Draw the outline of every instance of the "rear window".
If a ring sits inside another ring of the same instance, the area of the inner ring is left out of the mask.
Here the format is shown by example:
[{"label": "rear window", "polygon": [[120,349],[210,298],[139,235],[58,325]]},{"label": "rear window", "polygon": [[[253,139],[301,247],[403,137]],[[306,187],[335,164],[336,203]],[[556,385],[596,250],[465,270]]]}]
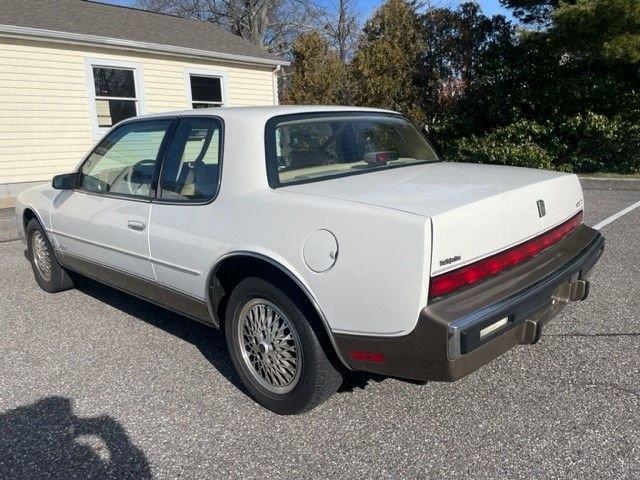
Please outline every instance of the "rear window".
[{"label": "rear window", "polygon": [[270,185],[274,187],[291,184],[314,182],[349,175],[365,173],[409,165],[440,161],[436,154],[426,139],[416,127],[402,116],[389,114],[329,114],[294,115],[276,117],[267,122],[266,135],[267,158]]}]

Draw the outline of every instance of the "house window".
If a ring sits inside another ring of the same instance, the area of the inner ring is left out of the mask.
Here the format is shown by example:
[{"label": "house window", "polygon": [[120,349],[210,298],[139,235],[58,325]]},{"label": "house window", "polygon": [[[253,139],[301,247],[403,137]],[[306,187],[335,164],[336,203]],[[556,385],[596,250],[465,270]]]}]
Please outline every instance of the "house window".
[{"label": "house window", "polygon": [[205,75],[189,74],[191,104],[192,108],[197,109],[204,108],[219,107],[224,105],[223,96],[223,77],[219,76],[209,76]]},{"label": "house window", "polygon": [[86,63],[87,81],[87,90],[90,97],[91,112],[94,131],[94,135],[97,139],[118,122],[144,113],[142,86],[138,74],[138,66],[134,64],[116,61],[106,61],[87,59]]},{"label": "house window", "polygon": [[137,105],[138,101],[136,93],[135,71],[131,69],[127,69],[93,66],[93,72],[95,92],[95,96],[98,124],[98,128],[108,128],[123,120],[137,115]]}]

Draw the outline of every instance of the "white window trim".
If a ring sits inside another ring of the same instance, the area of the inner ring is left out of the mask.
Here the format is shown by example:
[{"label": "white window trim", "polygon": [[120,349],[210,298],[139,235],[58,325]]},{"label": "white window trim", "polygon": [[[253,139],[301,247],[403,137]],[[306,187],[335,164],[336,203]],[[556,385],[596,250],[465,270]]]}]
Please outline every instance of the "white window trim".
[{"label": "white window trim", "polygon": [[[215,104],[223,107],[228,106],[228,77],[226,72],[221,71],[197,69],[187,69],[184,74],[187,105],[188,110],[193,108],[193,102],[191,88],[191,76],[196,76],[220,78],[221,82],[222,96],[222,104]],[[196,103],[206,103],[208,102],[198,102]]]},{"label": "white window trim", "polygon": [[136,113],[138,116],[146,113],[146,106],[145,91],[142,76],[142,68],[140,64],[136,63],[109,59],[93,58],[85,58],[85,84],[88,98],[89,110],[89,114],[91,118],[91,127],[94,140],[98,141],[104,134],[110,130],[110,127],[99,127],[98,122],[96,101],[94,77],[93,72],[93,67],[118,68],[132,70],[134,74],[134,82],[136,97]]},{"label": "white window trim", "polygon": [[273,100],[273,105],[278,107],[279,103],[279,75],[281,70],[280,66],[278,66],[273,70],[272,74],[272,78]]}]

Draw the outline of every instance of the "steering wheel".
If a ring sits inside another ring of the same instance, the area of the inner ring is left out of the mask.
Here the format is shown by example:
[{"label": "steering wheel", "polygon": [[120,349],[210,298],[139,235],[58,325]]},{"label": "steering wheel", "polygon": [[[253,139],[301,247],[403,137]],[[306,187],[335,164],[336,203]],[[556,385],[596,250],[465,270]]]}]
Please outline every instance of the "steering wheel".
[{"label": "steering wheel", "polygon": [[134,188],[133,182],[134,178],[134,174],[138,174],[145,177],[144,173],[140,171],[143,167],[152,167],[152,171],[151,176],[153,175],[153,170],[155,167],[155,160],[149,159],[145,159],[138,162],[132,166],[125,170],[124,178],[127,188],[128,192],[133,195],[137,194],[137,192],[143,184],[143,182],[138,183],[137,187]]}]

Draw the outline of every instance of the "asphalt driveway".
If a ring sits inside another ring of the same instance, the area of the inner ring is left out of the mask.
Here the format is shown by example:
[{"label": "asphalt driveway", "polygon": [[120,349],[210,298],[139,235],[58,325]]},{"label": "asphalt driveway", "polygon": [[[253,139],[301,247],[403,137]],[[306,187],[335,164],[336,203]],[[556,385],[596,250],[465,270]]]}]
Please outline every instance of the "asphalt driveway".
[{"label": "asphalt driveway", "polygon": [[[608,248],[592,275],[593,288],[588,301],[568,307],[548,326],[539,345],[515,348],[484,368],[454,384],[430,383],[422,386],[391,379],[356,378],[352,385],[312,412],[300,417],[281,417],[264,410],[247,397],[238,386],[221,333],[108,288],[90,282],[78,289],[51,296],[37,287],[7,211],[0,214],[0,479],[65,478],[617,478],[640,478],[640,207],[604,227]],[[593,225],[640,200],[640,181],[585,180],[586,222]]]}]

